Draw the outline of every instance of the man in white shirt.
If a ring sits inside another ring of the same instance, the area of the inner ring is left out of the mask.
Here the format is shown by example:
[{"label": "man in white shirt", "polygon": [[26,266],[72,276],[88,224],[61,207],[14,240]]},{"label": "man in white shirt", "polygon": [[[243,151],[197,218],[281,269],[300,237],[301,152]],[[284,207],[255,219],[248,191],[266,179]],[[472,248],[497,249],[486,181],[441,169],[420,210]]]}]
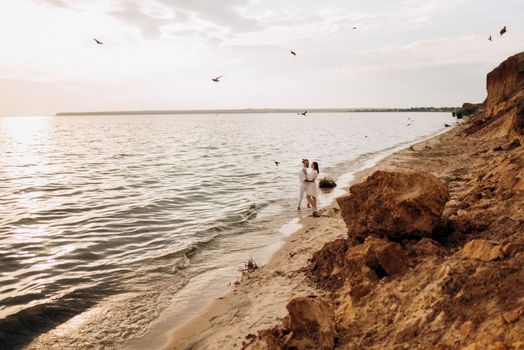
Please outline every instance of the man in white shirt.
[{"label": "man in white shirt", "polygon": [[306,175],[304,172],[304,168],[306,169],[306,173],[310,171],[309,167],[309,163],[308,159],[303,159],[302,162],[303,166],[300,168],[299,175],[299,193],[297,209],[300,210],[301,208],[301,204],[303,200],[306,182]]}]

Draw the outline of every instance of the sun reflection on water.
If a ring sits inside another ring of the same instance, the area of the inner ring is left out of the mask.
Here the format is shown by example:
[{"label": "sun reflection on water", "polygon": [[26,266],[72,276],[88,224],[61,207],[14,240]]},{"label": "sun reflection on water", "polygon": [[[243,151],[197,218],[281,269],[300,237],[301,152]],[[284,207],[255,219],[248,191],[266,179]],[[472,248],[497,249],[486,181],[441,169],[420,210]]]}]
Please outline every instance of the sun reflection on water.
[{"label": "sun reflection on water", "polygon": [[[3,173],[1,177],[24,183],[33,187],[45,185],[47,181],[46,178],[38,175],[42,174],[45,166],[48,162],[47,156],[40,146],[48,141],[51,125],[50,118],[44,117],[5,117],[0,120],[0,144],[3,153],[9,156],[0,158],[0,165]],[[37,204],[33,203],[34,195],[22,198],[20,205],[24,208],[32,208]]]}]

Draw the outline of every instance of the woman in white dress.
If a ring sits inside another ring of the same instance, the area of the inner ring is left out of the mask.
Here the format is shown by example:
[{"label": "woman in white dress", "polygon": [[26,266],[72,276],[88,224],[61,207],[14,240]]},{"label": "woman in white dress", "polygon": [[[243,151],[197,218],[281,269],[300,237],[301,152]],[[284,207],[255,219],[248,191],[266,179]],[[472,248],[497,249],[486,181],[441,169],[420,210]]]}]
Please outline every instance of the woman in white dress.
[{"label": "woman in white dress", "polygon": [[308,202],[316,213],[317,209],[317,186],[316,181],[319,175],[319,166],[317,162],[313,162],[311,165],[311,171],[307,173],[306,179],[305,192],[307,196]]}]

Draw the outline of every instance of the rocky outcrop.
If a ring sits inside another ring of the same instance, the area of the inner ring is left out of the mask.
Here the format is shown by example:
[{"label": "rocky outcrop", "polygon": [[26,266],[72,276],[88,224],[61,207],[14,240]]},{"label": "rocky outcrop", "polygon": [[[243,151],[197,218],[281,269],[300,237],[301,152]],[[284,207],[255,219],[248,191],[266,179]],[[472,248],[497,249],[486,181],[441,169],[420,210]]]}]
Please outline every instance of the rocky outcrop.
[{"label": "rocky outcrop", "polygon": [[488,93],[485,103],[485,112],[475,116],[471,126],[466,131],[467,135],[481,131],[485,131],[484,134],[491,136],[507,135],[507,145],[502,148],[509,149],[520,147],[524,142],[524,52],[510,57],[488,74],[486,88]]},{"label": "rocky outcrop", "polygon": [[364,237],[371,234],[382,235],[395,238],[402,238],[430,236],[438,225],[445,205],[450,198],[446,185],[431,174],[420,172],[395,172],[377,171],[364,181],[351,186],[349,195],[341,197],[337,199],[343,219],[346,223],[350,237]]},{"label": "rocky outcrop", "polygon": [[378,281],[387,277],[399,275],[403,273],[411,267],[413,263],[400,244],[372,236],[368,236],[363,243],[349,247],[347,240],[340,239],[326,244],[319,252],[315,253],[311,260],[310,277],[316,284],[324,289],[334,291],[344,286],[349,292],[354,302],[357,302],[371,291]]},{"label": "rocky outcrop", "polygon": [[289,334],[286,337],[285,343],[287,347],[299,349],[333,349],[336,332],[332,307],[328,302],[317,299],[319,298],[298,297],[291,300],[286,307],[289,313],[288,317],[284,321],[284,327]]},{"label": "rocky outcrop", "polygon": [[347,239],[340,239],[326,243],[323,248],[314,254],[311,260],[310,272],[310,276],[314,281],[318,285],[325,289],[339,289],[345,281],[347,275],[346,256],[349,245]]},{"label": "rocky outcrop", "polygon": [[308,350],[323,349],[321,350],[333,349],[335,345],[336,329],[333,310],[331,304],[318,298],[304,297],[295,297],[287,305],[288,315],[283,319],[282,326],[278,326],[271,330],[264,331],[259,335],[259,339],[245,347],[247,349],[266,349],[270,350],[283,349],[301,349]]},{"label": "rocky outcrop", "polygon": [[357,245],[348,250],[346,257],[346,266],[347,284],[349,287],[349,293],[355,303],[359,302],[361,298],[368,294],[374,287],[377,282],[383,278],[404,273],[412,264],[410,259],[405,253],[399,244],[370,236],[365,241],[363,244]]},{"label": "rocky outcrop", "polygon": [[488,116],[497,114],[501,111],[515,107],[517,100],[524,95],[524,53],[520,53],[510,57],[503,62],[496,68],[487,75],[487,86],[486,113]]}]

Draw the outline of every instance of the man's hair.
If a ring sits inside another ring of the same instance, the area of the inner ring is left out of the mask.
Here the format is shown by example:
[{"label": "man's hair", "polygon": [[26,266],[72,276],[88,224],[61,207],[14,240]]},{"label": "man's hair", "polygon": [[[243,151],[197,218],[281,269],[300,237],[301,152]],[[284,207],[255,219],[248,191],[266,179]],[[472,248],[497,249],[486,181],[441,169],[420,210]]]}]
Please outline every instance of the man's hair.
[{"label": "man's hair", "polygon": [[302,159],[302,163],[303,163],[307,161],[309,162],[309,160],[307,159]]}]

